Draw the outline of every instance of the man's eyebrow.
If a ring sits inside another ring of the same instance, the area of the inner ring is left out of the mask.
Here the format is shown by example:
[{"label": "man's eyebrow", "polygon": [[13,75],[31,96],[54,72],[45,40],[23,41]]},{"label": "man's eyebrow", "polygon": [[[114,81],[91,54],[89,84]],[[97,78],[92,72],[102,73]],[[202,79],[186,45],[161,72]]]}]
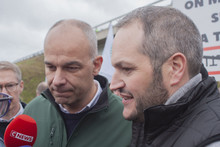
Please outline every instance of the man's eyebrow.
[{"label": "man's eyebrow", "polygon": [[82,66],[82,64],[80,62],[76,61],[72,61],[65,63],[64,66],[75,65]]},{"label": "man's eyebrow", "polygon": [[118,62],[114,64],[115,67],[119,67],[128,66],[129,65],[130,66],[134,66],[134,65],[127,62],[121,61]]},{"label": "man's eyebrow", "polygon": [[50,65],[48,64],[52,65],[50,64],[53,64],[47,61],[44,61],[44,64]]},{"label": "man's eyebrow", "polygon": [[114,67],[121,67],[122,66],[122,62],[116,62],[118,63],[114,64]]},{"label": "man's eyebrow", "polygon": [[[82,66],[82,64],[80,62],[76,61],[69,61],[71,62],[64,63],[63,66],[68,66],[73,65]],[[47,65],[53,65],[51,62],[45,61],[43,62]]]}]

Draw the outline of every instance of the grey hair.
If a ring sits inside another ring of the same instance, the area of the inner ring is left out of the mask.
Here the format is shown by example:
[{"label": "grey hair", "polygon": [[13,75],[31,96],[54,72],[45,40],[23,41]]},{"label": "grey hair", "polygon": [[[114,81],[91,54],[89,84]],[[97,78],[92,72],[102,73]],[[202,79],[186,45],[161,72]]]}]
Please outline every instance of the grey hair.
[{"label": "grey hair", "polygon": [[16,64],[6,61],[0,61],[0,71],[6,70],[10,70],[14,72],[17,78],[17,79],[19,83],[22,79],[22,74],[20,69]]},{"label": "grey hair", "polygon": [[187,61],[189,73],[190,77],[192,77],[200,72],[200,69],[202,64],[203,50],[201,37],[199,32],[192,20],[178,10],[169,7],[151,6],[146,6],[137,9],[131,12],[122,19],[117,25],[119,29],[124,26],[128,25],[135,22],[139,22],[142,26],[144,33],[143,42],[140,48],[140,52],[145,55],[149,56],[150,60],[155,72],[160,70],[161,67],[164,62],[175,53],[179,52],[185,55]]},{"label": "grey hair", "polygon": [[90,44],[91,50],[91,57],[94,58],[98,55],[97,40],[96,34],[95,32],[89,24],[80,20],[72,19],[68,19],[64,20],[61,20],[55,23],[49,30],[47,34],[49,34],[50,31],[54,28],[60,25],[66,24],[71,25],[77,27],[83,31],[83,32],[86,36]]}]

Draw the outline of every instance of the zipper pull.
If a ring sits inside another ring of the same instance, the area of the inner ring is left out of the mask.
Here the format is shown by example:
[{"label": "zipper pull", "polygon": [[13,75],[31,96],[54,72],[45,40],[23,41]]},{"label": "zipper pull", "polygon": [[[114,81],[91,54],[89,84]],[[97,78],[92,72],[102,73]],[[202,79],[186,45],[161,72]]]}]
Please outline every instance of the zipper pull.
[{"label": "zipper pull", "polygon": [[53,145],[53,137],[55,132],[55,128],[52,128],[50,134],[50,145]]}]

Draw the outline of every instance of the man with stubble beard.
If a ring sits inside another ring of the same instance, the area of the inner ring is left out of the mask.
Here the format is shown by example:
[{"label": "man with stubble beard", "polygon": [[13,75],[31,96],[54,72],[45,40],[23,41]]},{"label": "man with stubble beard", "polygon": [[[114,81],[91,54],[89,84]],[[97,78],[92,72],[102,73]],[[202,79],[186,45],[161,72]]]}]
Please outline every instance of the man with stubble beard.
[{"label": "man with stubble beard", "polygon": [[203,50],[201,38],[198,30],[194,24],[189,18],[179,11],[173,8],[167,7],[152,6],[138,8],[127,15],[117,24],[118,30],[113,42],[112,55],[112,64],[115,68],[115,72],[112,78],[110,89],[116,94],[122,97],[124,106],[123,115],[125,119],[133,121],[132,143],[131,144],[132,147],[189,147],[220,146],[220,95],[218,91],[216,82],[213,77],[209,77],[206,70],[202,65]]}]

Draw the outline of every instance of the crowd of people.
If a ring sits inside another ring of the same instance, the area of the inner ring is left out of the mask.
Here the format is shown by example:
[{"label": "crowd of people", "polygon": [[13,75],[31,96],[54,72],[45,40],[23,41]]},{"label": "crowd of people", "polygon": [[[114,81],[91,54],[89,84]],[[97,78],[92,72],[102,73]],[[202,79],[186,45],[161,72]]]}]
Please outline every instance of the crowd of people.
[{"label": "crowd of people", "polygon": [[44,41],[44,57],[46,81],[40,82],[36,89],[36,97],[26,105],[20,98],[24,86],[21,71],[16,64],[0,60],[0,146],[4,141],[4,133],[8,125],[17,115],[24,114],[31,116],[37,122],[37,137],[34,146],[76,147],[129,147],[213,147],[220,146],[220,93],[215,78],[210,76],[202,63],[203,51],[201,36],[193,21],[181,12],[171,7],[151,6],[144,6],[134,10],[121,19],[116,26],[117,30],[113,43],[111,60],[115,71],[109,84],[105,76],[98,75],[104,59],[98,53],[96,35],[91,26],[84,21],[73,19],[67,19],[56,22],[49,30]]}]

